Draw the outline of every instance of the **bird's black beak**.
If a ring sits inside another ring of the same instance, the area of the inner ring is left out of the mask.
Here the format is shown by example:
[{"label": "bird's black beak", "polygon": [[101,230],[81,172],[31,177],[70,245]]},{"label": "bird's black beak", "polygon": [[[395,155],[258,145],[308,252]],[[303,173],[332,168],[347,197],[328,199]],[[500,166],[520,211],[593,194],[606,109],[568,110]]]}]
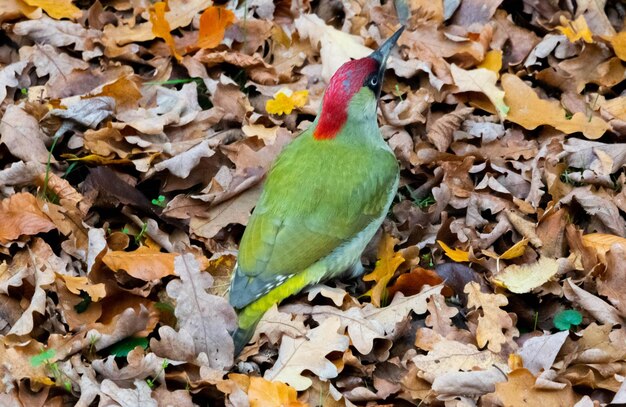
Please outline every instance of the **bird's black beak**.
[{"label": "bird's black beak", "polygon": [[374,59],[379,62],[378,78],[382,81],[386,67],[386,63],[388,58],[398,39],[404,30],[406,26],[403,26],[399,29],[380,46],[377,50],[372,53],[369,57]]}]

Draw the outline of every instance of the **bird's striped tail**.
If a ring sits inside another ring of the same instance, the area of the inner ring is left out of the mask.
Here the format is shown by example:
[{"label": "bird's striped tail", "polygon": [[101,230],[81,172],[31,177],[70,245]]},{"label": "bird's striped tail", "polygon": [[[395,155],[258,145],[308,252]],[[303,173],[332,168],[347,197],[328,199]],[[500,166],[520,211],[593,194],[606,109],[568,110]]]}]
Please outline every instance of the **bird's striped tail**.
[{"label": "bird's striped tail", "polygon": [[257,325],[267,310],[271,308],[274,304],[278,304],[288,297],[299,292],[308,285],[317,283],[322,275],[318,269],[319,266],[310,268],[304,272],[295,275],[284,282],[245,307],[238,311],[238,328],[232,335],[235,346],[235,355],[238,355],[252,337]]}]

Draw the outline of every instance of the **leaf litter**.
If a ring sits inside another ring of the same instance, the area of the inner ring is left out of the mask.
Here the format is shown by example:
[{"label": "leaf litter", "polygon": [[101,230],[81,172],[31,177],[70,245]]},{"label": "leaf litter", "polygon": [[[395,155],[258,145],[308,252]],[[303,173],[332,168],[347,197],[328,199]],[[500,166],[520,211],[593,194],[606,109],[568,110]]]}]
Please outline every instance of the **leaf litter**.
[{"label": "leaf litter", "polygon": [[[156,2],[8,0],[0,8],[0,197],[0,404],[15,406],[54,405],[101,406],[228,405],[232,406],[515,405],[606,405],[626,402],[626,296],[626,188],[626,98],[623,87],[626,56],[626,30],[623,7],[616,2],[504,2],[500,1],[290,2],[253,1],[215,4],[204,0]],[[363,255],[364,277],[314,286],[265,313],[251,344],[235,359],[231,336],[237,316],[227,301],[229,276],[235,266],[237,246],[269,167],[279,151],[313,120],[330,77],[343,62],[369,54],[403,23],[408,26],[389,62],[380,102],[380,129],[402,166],[401,186],[383,227]]]}]

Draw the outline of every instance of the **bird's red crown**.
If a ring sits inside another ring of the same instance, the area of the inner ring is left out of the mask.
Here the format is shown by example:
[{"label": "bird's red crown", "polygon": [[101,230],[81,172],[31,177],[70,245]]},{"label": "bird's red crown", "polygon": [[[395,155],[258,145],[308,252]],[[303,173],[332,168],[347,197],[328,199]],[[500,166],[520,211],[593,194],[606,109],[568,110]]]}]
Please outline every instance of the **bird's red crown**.
[{"label": "bird's red crown", "polygon": [[332,139],[336,136],[347,120],[349,103],[354,94],[360,90],[368,76],[379,69],[379,63],[375,60],[371,56],[347,62],[340,67],[332,77],[324,95],[319,121],[314,131],[313,135],[316,140]]}]

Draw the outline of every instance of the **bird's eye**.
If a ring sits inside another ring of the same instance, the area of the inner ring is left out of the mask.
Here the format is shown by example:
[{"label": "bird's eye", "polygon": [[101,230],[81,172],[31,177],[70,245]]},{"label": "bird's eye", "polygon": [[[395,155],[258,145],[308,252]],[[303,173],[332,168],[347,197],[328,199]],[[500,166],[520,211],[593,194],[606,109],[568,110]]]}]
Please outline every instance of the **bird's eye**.
[{"label": "bird's eye", "polygon": [[375,86],[374,87],[378,85],[378,79],[375,75],[370,81],[371,86]]}]

